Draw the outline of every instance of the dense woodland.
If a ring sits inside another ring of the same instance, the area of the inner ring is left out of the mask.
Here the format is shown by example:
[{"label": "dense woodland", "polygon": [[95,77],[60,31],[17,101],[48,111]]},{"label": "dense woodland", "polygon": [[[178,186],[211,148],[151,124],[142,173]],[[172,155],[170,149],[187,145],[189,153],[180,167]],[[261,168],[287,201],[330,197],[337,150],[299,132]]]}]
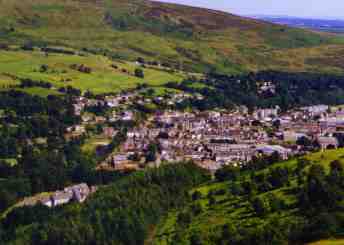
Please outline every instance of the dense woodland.
[{"label": "dense woodland", "polygon": [[[86,182],[90,184],[101,184],[110,182],[121,175],[117,173],[96,172],[94,169],[96,162],[91,156],[86,155],[81,152],[81,146],[84,141],[84,137],[66,142],[64,135],[67,127],[79,122],[80,118],[74,115],[71,96],[49,96],[45,98],[30,95],[17,91],[10,91],[0,93],[0,146],[0,210],[2,211],[23,197],[30,196],[36,193],[58,190],[72,183]],[[110,145],[111,147],[115,147],[120,139],[115,137]]]},{"label": "dense woodland", "polygon": [[[212,73],[208,74],[204,79],[199,80],[195,78],[188,79],[179,84],[171,82],[166,86],[193,93],[197,92],[205,96],[205,100],[194,100],[183,102],[185,103],[178,106],[181,108],[190,107],[196,107],[200,109],[211,109],[215,107],[224,108],[232,108],[236,105],[245,105],[250,109],[257,107],[262,107],[264,108],[278,106],[285,110],[298,106],[321,104],[335,105],[344,103],[344,76],[330,74],[296,73],[292,73],[272,71],[263,71],[256,73],[250,73],[245,75],[231,76]],[[265,82],[271,82],[275,87],[275,93],[268,91],[260,93],[259,86]],[[194,84],[199,84],[203,86],[194,86]]]},{"label": "dense woodland", "polygon": [[43,206],[27,207],[13,210],[1,223],[0,244],[50,244],[97,244],[101,245],[112,244],[143,244],[155,224],[166,214],[168,210],[184,206],[189,199],[188,191],[193,187],[209,180],[209,174],[192,164],[188,163],[168,166],[143,172],[138,172],[101,189],[84,204],[71,204],[61,208],[49,209]]}]

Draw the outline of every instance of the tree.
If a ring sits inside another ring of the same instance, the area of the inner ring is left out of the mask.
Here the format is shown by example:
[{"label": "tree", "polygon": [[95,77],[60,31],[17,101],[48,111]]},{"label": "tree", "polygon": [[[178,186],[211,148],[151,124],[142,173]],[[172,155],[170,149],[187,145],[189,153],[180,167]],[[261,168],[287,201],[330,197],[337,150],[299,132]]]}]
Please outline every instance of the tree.
[{"label": "tree", "polygon": [[2,211],[14,203],[17,197],[16,196],[14,193],[15,192],[4,190],[0,190],[0,211]]},{"label": "tree", "polygon": [[232,190],[230,190],[233,196],[234,195],[243,195],[245,191],[244,190],[242,186],[238,183],[233,183],[230,188]]},{"label": "tree", "polygon": [[273,212],[281,210],[284,206],[284,204],[283,200],[279,199],[275,194],[270,194],[267,196],[269,203],[270,207]]},{"label": "tree", "polygon": [[194,201],[198,200],[202,198],[202,193],[199,191],[195,191],[194,193],[193,191],[192,198],[193,202]]},{"label": "tree", "polygon": [[243,189],[245,194],[253,196],[251,195],[254,195],[256,193],[258,188],[255,182],[251,181],[245,181],[242,185]]},{"label": "tree", "polygon": [[276,167],[278,168],[273,169],[269,175],[268,180],[271,184],[272,186],[276,188],[284,186],[289,183],[289,172],[288,168]]},{"label": "tree", "polygon": [[225,241],[228,242],[224,244],[234,244],[236,242],[240,239],[239,236],[238,232],[236,228],[233,224],[225,224],[222,229],[222,232],[221,241]]},{"label": "tree", "polygon": [[191,223],[191,216],[189,212],[185,211],[179,213],[177,218],[178,222],[178,224],[183,225],[181,226],[185,226]]},{"label": "tree", "polygon": [[190,238],[190,244],[193,245],[200,245],[204,244],[202,242],[202,240],[200,236],[199,233],[193,233]]},{"label": "tree", "polygon": [[273,126],[275,129],[279,129],[279,128],[281,125],[281,121],[279,120],[274,120],[273,122]]},{"label": "tree", "polygon": [[137,59],[137,63],[138,62],[141,64],[145,64],[145,59],[142,57],[138,57]]},{"label": "tree", "polygon": [[197,204],[194,204],[191,206],[193,214],[196,215],[198,215],[202,213],[203,209],[201,204],[199,203],[195,203]]},{"label": "tree", "polygon": [[40,71],[42,73],[47,72],[49,68],[49,66],[45,64],[43,64],[42,66],[41,64]]},{"label": "tree", "polygon": [[240,175],[240,169],[239,167],[231,166],[224,166],[224,167],[220,169],[215,172],[215,176],[218,181],[233,180],[237,180]]},{"label": "tree", "polygon": [[308,159],[304,158],[300,158],[298,159],[297,160],[297,165],[296,172],[300,172],[301,171],[307,166],[311,164],[311,163]]},{"label": "tree", "polygon": [[257,197],[255,198],[254,198],[251,204],[253,209],[256,213],[257,215],[262,216],[266,215],[270,210],[270,207],[269,202],[268,202],[262,197]]},{"label": "tree", "polygon": [[344,184],[344,169],[343,165],[340,161],[336,160],[330,163],[330,173],[328,177],[328,181],[331,183],[329,184],[338,185]]},{"label": "tree", "polygon": [[213,195],[210,195],[209,198],[208,205],[211,206],[212,206],[216,204],[216,200]]},{"label": "tree", "polygon": [[312,146],[312,141],[307,137],[303,136],[299,138],[298,138],[296,142],[296,144],[304,147],[308,147]]},{"label": "tree", "polygon": [[144,73],[142,69],[137,68],[136,70],[135,68],[135,76],[139,78],[144,78]]},{"label": "tree", "polygon": [[307,180],[303,188],[301,188],[299,195],[299,203],[305,210],[310,211],[315,210],[320,208],[325,209],[329,209],[335,207],[340,199],[341,199],[341,195],[336,186],[329,183],[327,181],[325,173],[325,170],[323,166],[319,164],[315,164],[310,167],[309,172],[307,176]]},{"label": "tree", "polygon": [[34,49],[33,43],[31,42],[26,42],[22,47],[23,50],[28,51],[33,51]]},{"label": "tree", "polygon": [[156,161],[156,155],[158,151],[158,148],[157,144],[152,143],[148,145],[148,148],[146,154],[146,162],[152,162]]}]

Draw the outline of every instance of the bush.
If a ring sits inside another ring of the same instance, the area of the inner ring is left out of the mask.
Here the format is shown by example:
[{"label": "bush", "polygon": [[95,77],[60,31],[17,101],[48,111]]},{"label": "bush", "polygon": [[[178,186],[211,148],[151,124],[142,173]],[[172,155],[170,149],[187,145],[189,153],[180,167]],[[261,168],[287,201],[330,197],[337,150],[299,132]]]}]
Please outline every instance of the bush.
[{"label": "bush", "polygon": [[195,191],[192,195],[192,200],[194,201],[198,200],[202,198],[202,193],[198,191]]},{"label": "bush", "polygon": [[42,66],[41,64],[40,71],[42,73],[47,72],[49,68],[49,66],[45,64],[43,64]]},{"label": "bush", "polygon": [[262,216],[266,215],[269,211],[270,213],[270,205],[268,201],[261,197],[257,197],[255,198],[254,198],[251,204],[253,209],[256,213],[257,215]]},{"label": "bush", "polygon": [[218,181],[235,180],[233,181],[237,180],[240,175],[240,169],[239,167],[229,166],[224,166],[224,167],[216,171],[215,176]]},{"label": "bush", "polygon": [[58,53],[62,54],[75,55],[75,52],[70,50],[66,50],[61,48],[55,48],[47,47],[43,47],[45,48],[41,48],[41,51],[48,53]]},{"label": "bush", "polygon": [[9,47],[7,44],[1,43],[0,44],[0,49],[3,50],[7,50]]},{"label": "bush", "polygon": [[141,57],[138,57],[137,60],[137,62],[142,63],[140,64],[145,64],[145,59]]},{"label": "bush", "polygon": [[26,51],[33,51],[34,49],[34,47],[32,43],[30,42],[28,42],[24,44],[21,48]]},{"label": "bush", "polygon": [[135,71],[135,76],[140,78],[144,78],[144,73],[142,69],[137,68]]},{"label": "bush", "polygon": [[192,208],[192,211],[194,215],[198,215],[202,213],[203,209],[201,205],[202,204],[196,203],[198,204],[193,204],[191,208]]},{"label": "bush", "polygon": [[93,71],[92,70],[91,68],[86,66],[82,64],[80,65],[74,64],[70,66],[71,69],[76,70],[80,72],[89,74]]}]

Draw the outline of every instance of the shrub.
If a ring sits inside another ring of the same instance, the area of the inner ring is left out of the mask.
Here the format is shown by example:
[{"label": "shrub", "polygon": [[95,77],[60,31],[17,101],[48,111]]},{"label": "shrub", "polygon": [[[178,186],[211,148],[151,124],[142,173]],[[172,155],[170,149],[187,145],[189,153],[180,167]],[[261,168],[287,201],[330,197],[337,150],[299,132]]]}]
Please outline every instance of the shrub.
[{"label": "shrub", "polygon": [[30,42],[26,42],[21,48],[26,51],[33,51],[34,49],[34,47],[32,43]]},{"label": "shrub", "polygon": [[135,71],[135,76],[140,78],[144,78],[144,73],[142,69],[137,68]]},{"label": "shrub", "polygon": [[198,191],[195,191],[192,195],[192,200],[194,201],[198,200],[202,198],[202,193]]},{"label": "shrub", "polygon": [[258,197],[254,198],[251,204],[253,209],[256,213],[257,215],[262,216],[266,215],[270,210],[270,205],[268,201],[261,197]]}]

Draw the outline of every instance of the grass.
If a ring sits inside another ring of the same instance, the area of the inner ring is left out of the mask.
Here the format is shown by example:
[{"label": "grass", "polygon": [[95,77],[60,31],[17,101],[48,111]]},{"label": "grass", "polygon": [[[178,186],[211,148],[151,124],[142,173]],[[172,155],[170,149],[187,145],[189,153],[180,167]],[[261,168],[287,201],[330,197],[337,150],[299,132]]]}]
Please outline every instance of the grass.
[{"label": "grass", "polygon": [[97,146],[104,145],[106,145],[110,143],[111,141],[111,139],[105,138],[101,136],[94,136],[90,138],[86,140],[86,141],[82,147],[82,151],[87,154],[91,154],[91,155],[95,154],[95,153]]},{"label": "grass", "polygon": [[331,239],[327,240],[323,240],[308,244],[309,245],[344,245],[344,239]]},{"label": "grass", "polygon": [[[103,56],[96,55],[80,56],[76,55],[50,54],[47,57],[44,53],[36,51],[35,52],[11,51],[0,51],[0,79],[4,77],[0,84],[4,90],[10,85],[18,84],[17,78],[30,78],[36,80],[40,80],[52,83],[57,88],[70,85],[83,91],[89,90],[97,94],[111,92],[117,92],[131,88],[135,88],[138,84],[143,83],[153,86],[162,86],[166,83],[172,81],[178,82],[184,79],[186,74],[180,73],[175,73],[167,71],[149,68],[143,68],[145,76],[144,80],[134,76],[134,72],[137,67],[134,63],[130,62],[116,61],[112,61]],[[30,93],[43,95],[52,94],[57,94],[57,90],[51,90],[40,88],[32,88],[24,90]],[[91,74],[81,73],[70,68],[71,64],[83,64],[93,69]],[[40,72],[40,68],[44,63],[50,67],[47,72]],[[111,67],[113,64],[118,66],[118,70]],[[122,72],[122,69],[126,69],[128,73]]]},{"label": "grass", "polygon": [[[338,148],[340,149],[327,150],[323,152],[318,152],[309,154],[304,157],[306,159],[314,163],[320,164],[324,166],[326,168],[325,169],[329,170],[329,165],[332,161],[337,160],[338,160],[344,163],[344,148]],[[292,159],[287,161],[279,163],[273,165],[272,168],[288,166],[290,169],[296,168],[297,160],[298,159]]]},{"label": "grass", "polygon": [[1,160],[2,160],[7,164],[12,167],[13,167],[18,164],[18,163],[17,159],[13,159],[15,158],[11,159],[0,159]]},{"label": "grass", "polygon": [[[291,179],[291,185],[260,194],[257,196],[265,196],[271,193],[283,200],[287,204],[289,208],[274,212],[262,217],[257,216],[252,209],[249,201],[243,196],[233,196],[230,192],[231,181],[221,182],[210,182],[196,188],[190,192],[198,191],[202,194],[202,198],[196,201],[192,202],[181,210],[173,210],[162,220],[158,226],[153,244],[158,245],[170,244],[177,231],[181,236],[180,244],[189,244],[187,241],[190,234],[197,233],[201,235],[204,244],[213,244],[212,237],[220,234],[223,224],[231,224],[237,227],[262,227],[266,224],[275,220],[284,223],[292,223],[303,219],[302,214],[299,214],[296,204],[297,198],[292,190],[297,184],[296,179]],[[309,154],[305,157],[315,163],[319,163],[328,168],[330,162],[337,159],[341,159],[344,153],[344,149],[330,150],[323,152]],[[192,212],[192,205],[196,203],[200,204],[203,210],[201,214],[197,215],[193,215],[191,222],[187,227],[182,227],[177,218],[179,213],[183,210],[187,212]],[[274,168],[280,166],[291,168],[296,168],[296,159],[285,161],[274,165],[269,168]],[[224,193],[212,195],[217,199],[215,204],[209,206],[209,199],[208,194],[211,192],[217,192],[222,189]],[[343,244],[343,240],[325,240],[312,245]]]}]

